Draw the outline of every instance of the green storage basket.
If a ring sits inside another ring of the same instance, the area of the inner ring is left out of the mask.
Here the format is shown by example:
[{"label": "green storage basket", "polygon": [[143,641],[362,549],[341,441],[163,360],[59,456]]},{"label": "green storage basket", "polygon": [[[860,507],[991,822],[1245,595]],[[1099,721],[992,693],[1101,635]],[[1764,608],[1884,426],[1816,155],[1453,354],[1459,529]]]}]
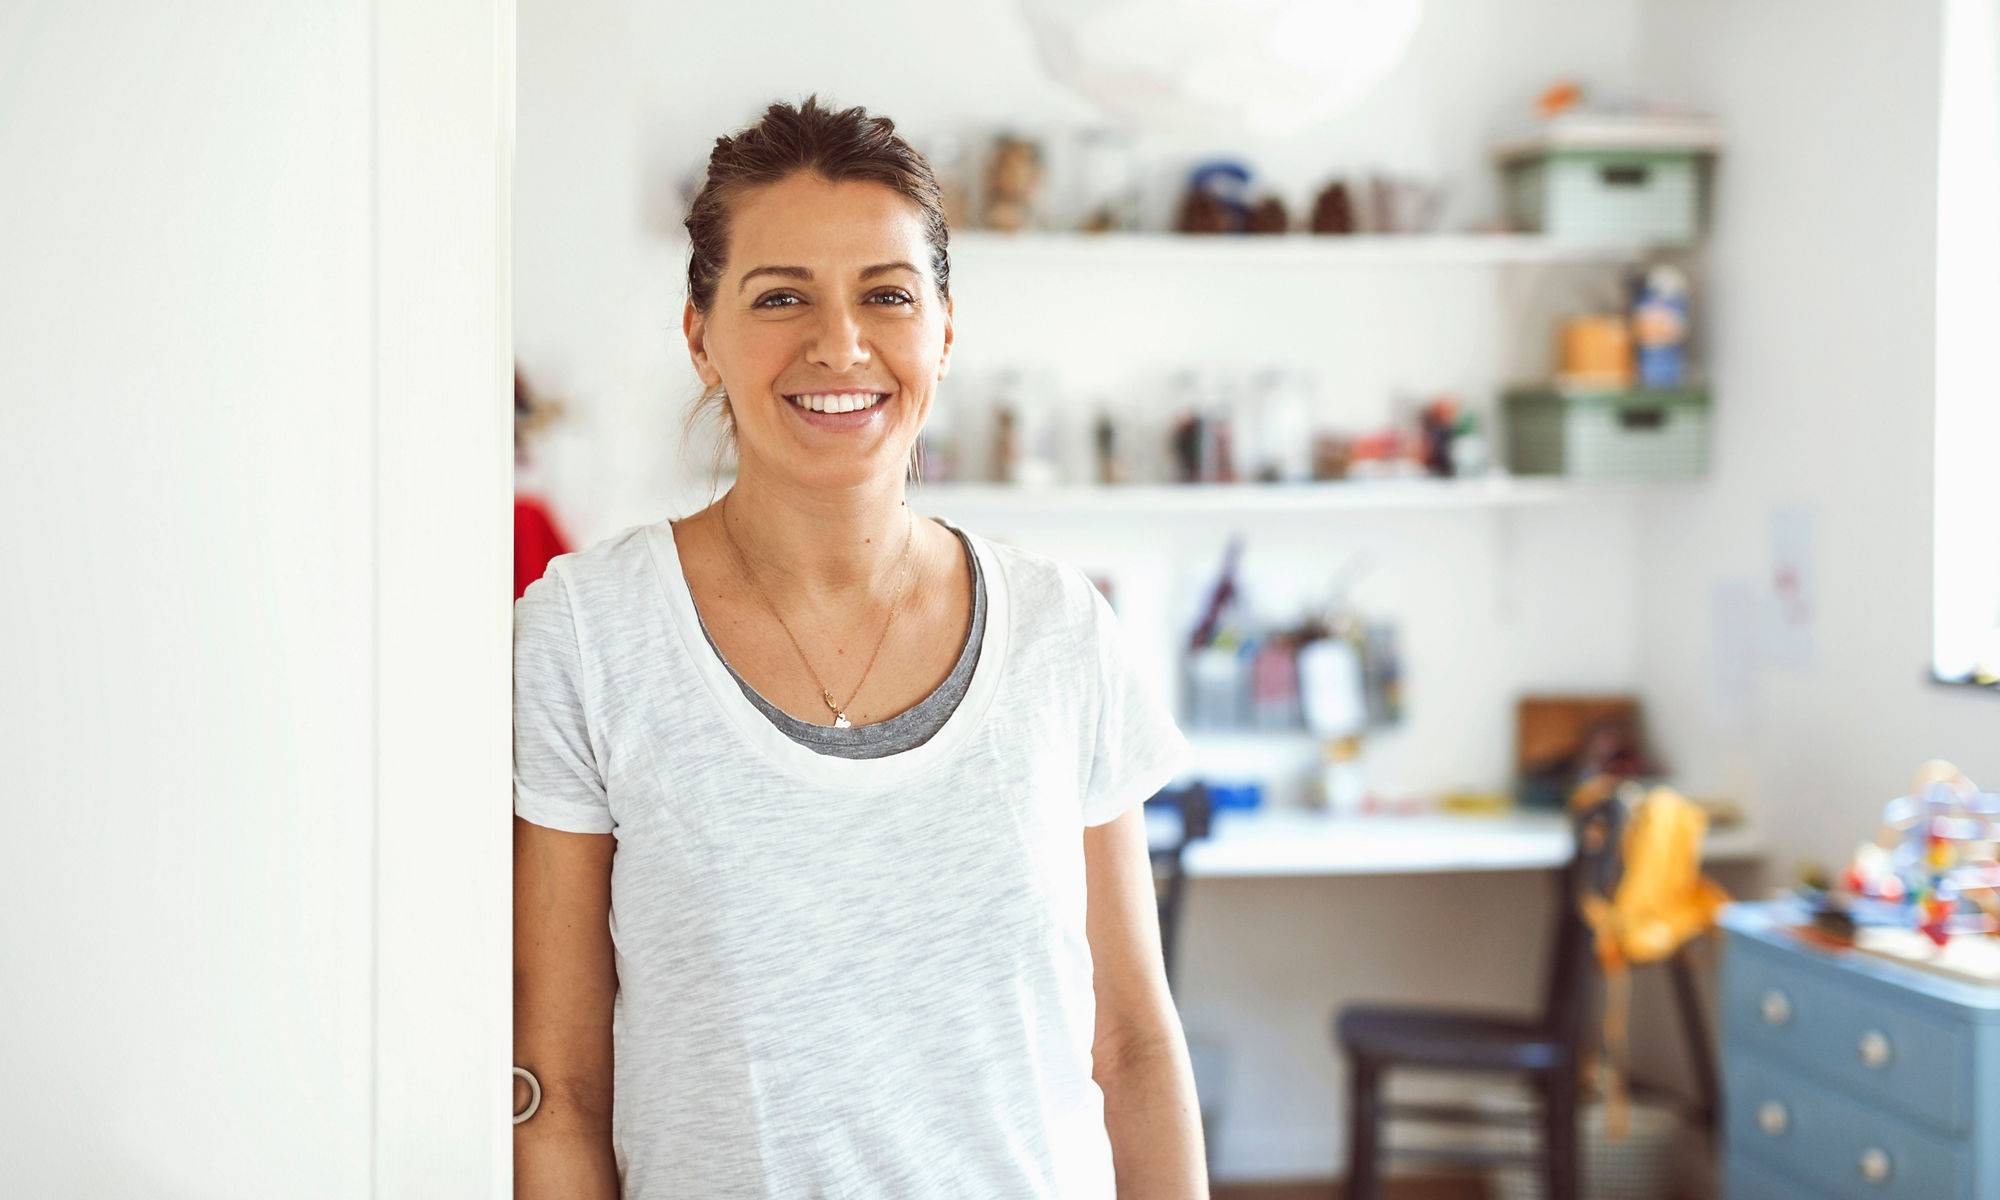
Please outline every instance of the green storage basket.
[{"label": "green storage basket", "polygon": [[1516,229],[1571,241],[1633,241],[1655,246],[1686,246],[1698,240],[1701,221],[1702,154],[1692,151],[1628,150],[1550,148],[1509,158],[1503,165],[1508,220]]},{"label": "green storage basket", "polygon": [[1505,397],[1507,463],[1515,475],[1552,475],[1581,478],[1688,477],[1706,473],[1710,398],[1705,387],[1675,389],[1596,391],[1538,388],[1510,390]]}]

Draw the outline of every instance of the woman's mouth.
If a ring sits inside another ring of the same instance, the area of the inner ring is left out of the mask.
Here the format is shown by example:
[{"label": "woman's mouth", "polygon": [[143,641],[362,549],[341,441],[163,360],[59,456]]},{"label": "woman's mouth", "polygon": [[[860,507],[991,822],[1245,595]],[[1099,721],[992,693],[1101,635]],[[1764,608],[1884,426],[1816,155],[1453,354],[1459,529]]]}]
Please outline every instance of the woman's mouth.
[{"label": "woman's mouth", "polygon": [[864,390],[787,394],[786,398],[794,414],[806,424],[820,430],[832,432],[857,431],[877,427],[885,419],[884,413],[893,393]]},{"label": "woman's mouth", "polygon": [[796,407],[816,413],[827,414],[840,414],[870,410],[889,395],[883,392],[843,391],[838,392],[809,393],[788,395],[787,399]]}]

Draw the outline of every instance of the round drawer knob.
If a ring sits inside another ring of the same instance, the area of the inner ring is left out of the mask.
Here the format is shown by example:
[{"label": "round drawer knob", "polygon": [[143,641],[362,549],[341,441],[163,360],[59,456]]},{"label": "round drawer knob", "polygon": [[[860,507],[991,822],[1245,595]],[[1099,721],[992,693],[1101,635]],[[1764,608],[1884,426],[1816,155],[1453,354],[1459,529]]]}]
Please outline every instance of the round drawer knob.
[{"label": "round drawer knob", "polygon": [[1789,1112],[1781,1102],[1774,1100],[1767,1100],[1757,1109],[1756,1118],[1758,1128],[1764,1133],[1773,1137],[1783,1135],[1789,1127]]},{"label": "round drawer knob", "polygon": [[1886,1152],[1878,1148],[1871,1147],[1863,1152],[1858,1161],[1858,1170],[1864,1180],[1871,1183],[1880,1183],[1885,1181],[1891,1176],[1891,1160]]},{"label": "round drawer knob", "polygon": [[1879,1030],[1870,1029],[1862,1035],[1858,1043],[1858,1050],[1861,1061],[1868,1067],[1874,1069],[1882,1069],[1888,1065],[1892,1057],[1892,1045],[1886,1034]]},{"label": "round drawer knob", "polygon": [[1763,1020],[1770,1026],[1782,1026],[1790,1020],[1792,1015],[1792,1004],[1787,995],[1780,989],[1770,988],[1763,993],[1759,1001],[1759,1010]]}]

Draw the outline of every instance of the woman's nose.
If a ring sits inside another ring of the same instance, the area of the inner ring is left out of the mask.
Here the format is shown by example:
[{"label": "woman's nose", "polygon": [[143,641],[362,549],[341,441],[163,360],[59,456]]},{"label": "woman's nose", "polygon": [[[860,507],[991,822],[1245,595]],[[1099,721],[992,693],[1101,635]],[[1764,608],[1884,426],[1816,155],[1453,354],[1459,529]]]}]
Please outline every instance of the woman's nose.
[{"label": "woman's nose", "polygon": [[866,363],[871,355],[863,338],[861,325],[853,312],[841,307],[823,307],[807,351],[811,362],[838,371]]}]

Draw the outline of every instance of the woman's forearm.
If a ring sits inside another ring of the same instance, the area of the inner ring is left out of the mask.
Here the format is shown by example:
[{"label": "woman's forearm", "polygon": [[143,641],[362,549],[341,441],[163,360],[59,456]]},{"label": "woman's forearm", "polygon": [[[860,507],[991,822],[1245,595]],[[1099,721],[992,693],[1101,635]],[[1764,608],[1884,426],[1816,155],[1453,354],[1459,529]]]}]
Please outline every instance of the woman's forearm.
[{"label": "woman's forearm", "polygon": [[1093,1073],[1105,1098],[1105,1121],[1113,1151],[1118,1196],[1123,1200],[1205,1200],[1208,1195],[1203,1138],[1193,1077],[1184,1039],[1178,1028],[1099,1063]]},{"label": "woman's forearm", "polygon": [[545,1114],[540,1113],[514,1129],[515,1200],[620,1200],[620,1183],[610,1129],[546,1126],[539,1129],[530,1128]]}]

